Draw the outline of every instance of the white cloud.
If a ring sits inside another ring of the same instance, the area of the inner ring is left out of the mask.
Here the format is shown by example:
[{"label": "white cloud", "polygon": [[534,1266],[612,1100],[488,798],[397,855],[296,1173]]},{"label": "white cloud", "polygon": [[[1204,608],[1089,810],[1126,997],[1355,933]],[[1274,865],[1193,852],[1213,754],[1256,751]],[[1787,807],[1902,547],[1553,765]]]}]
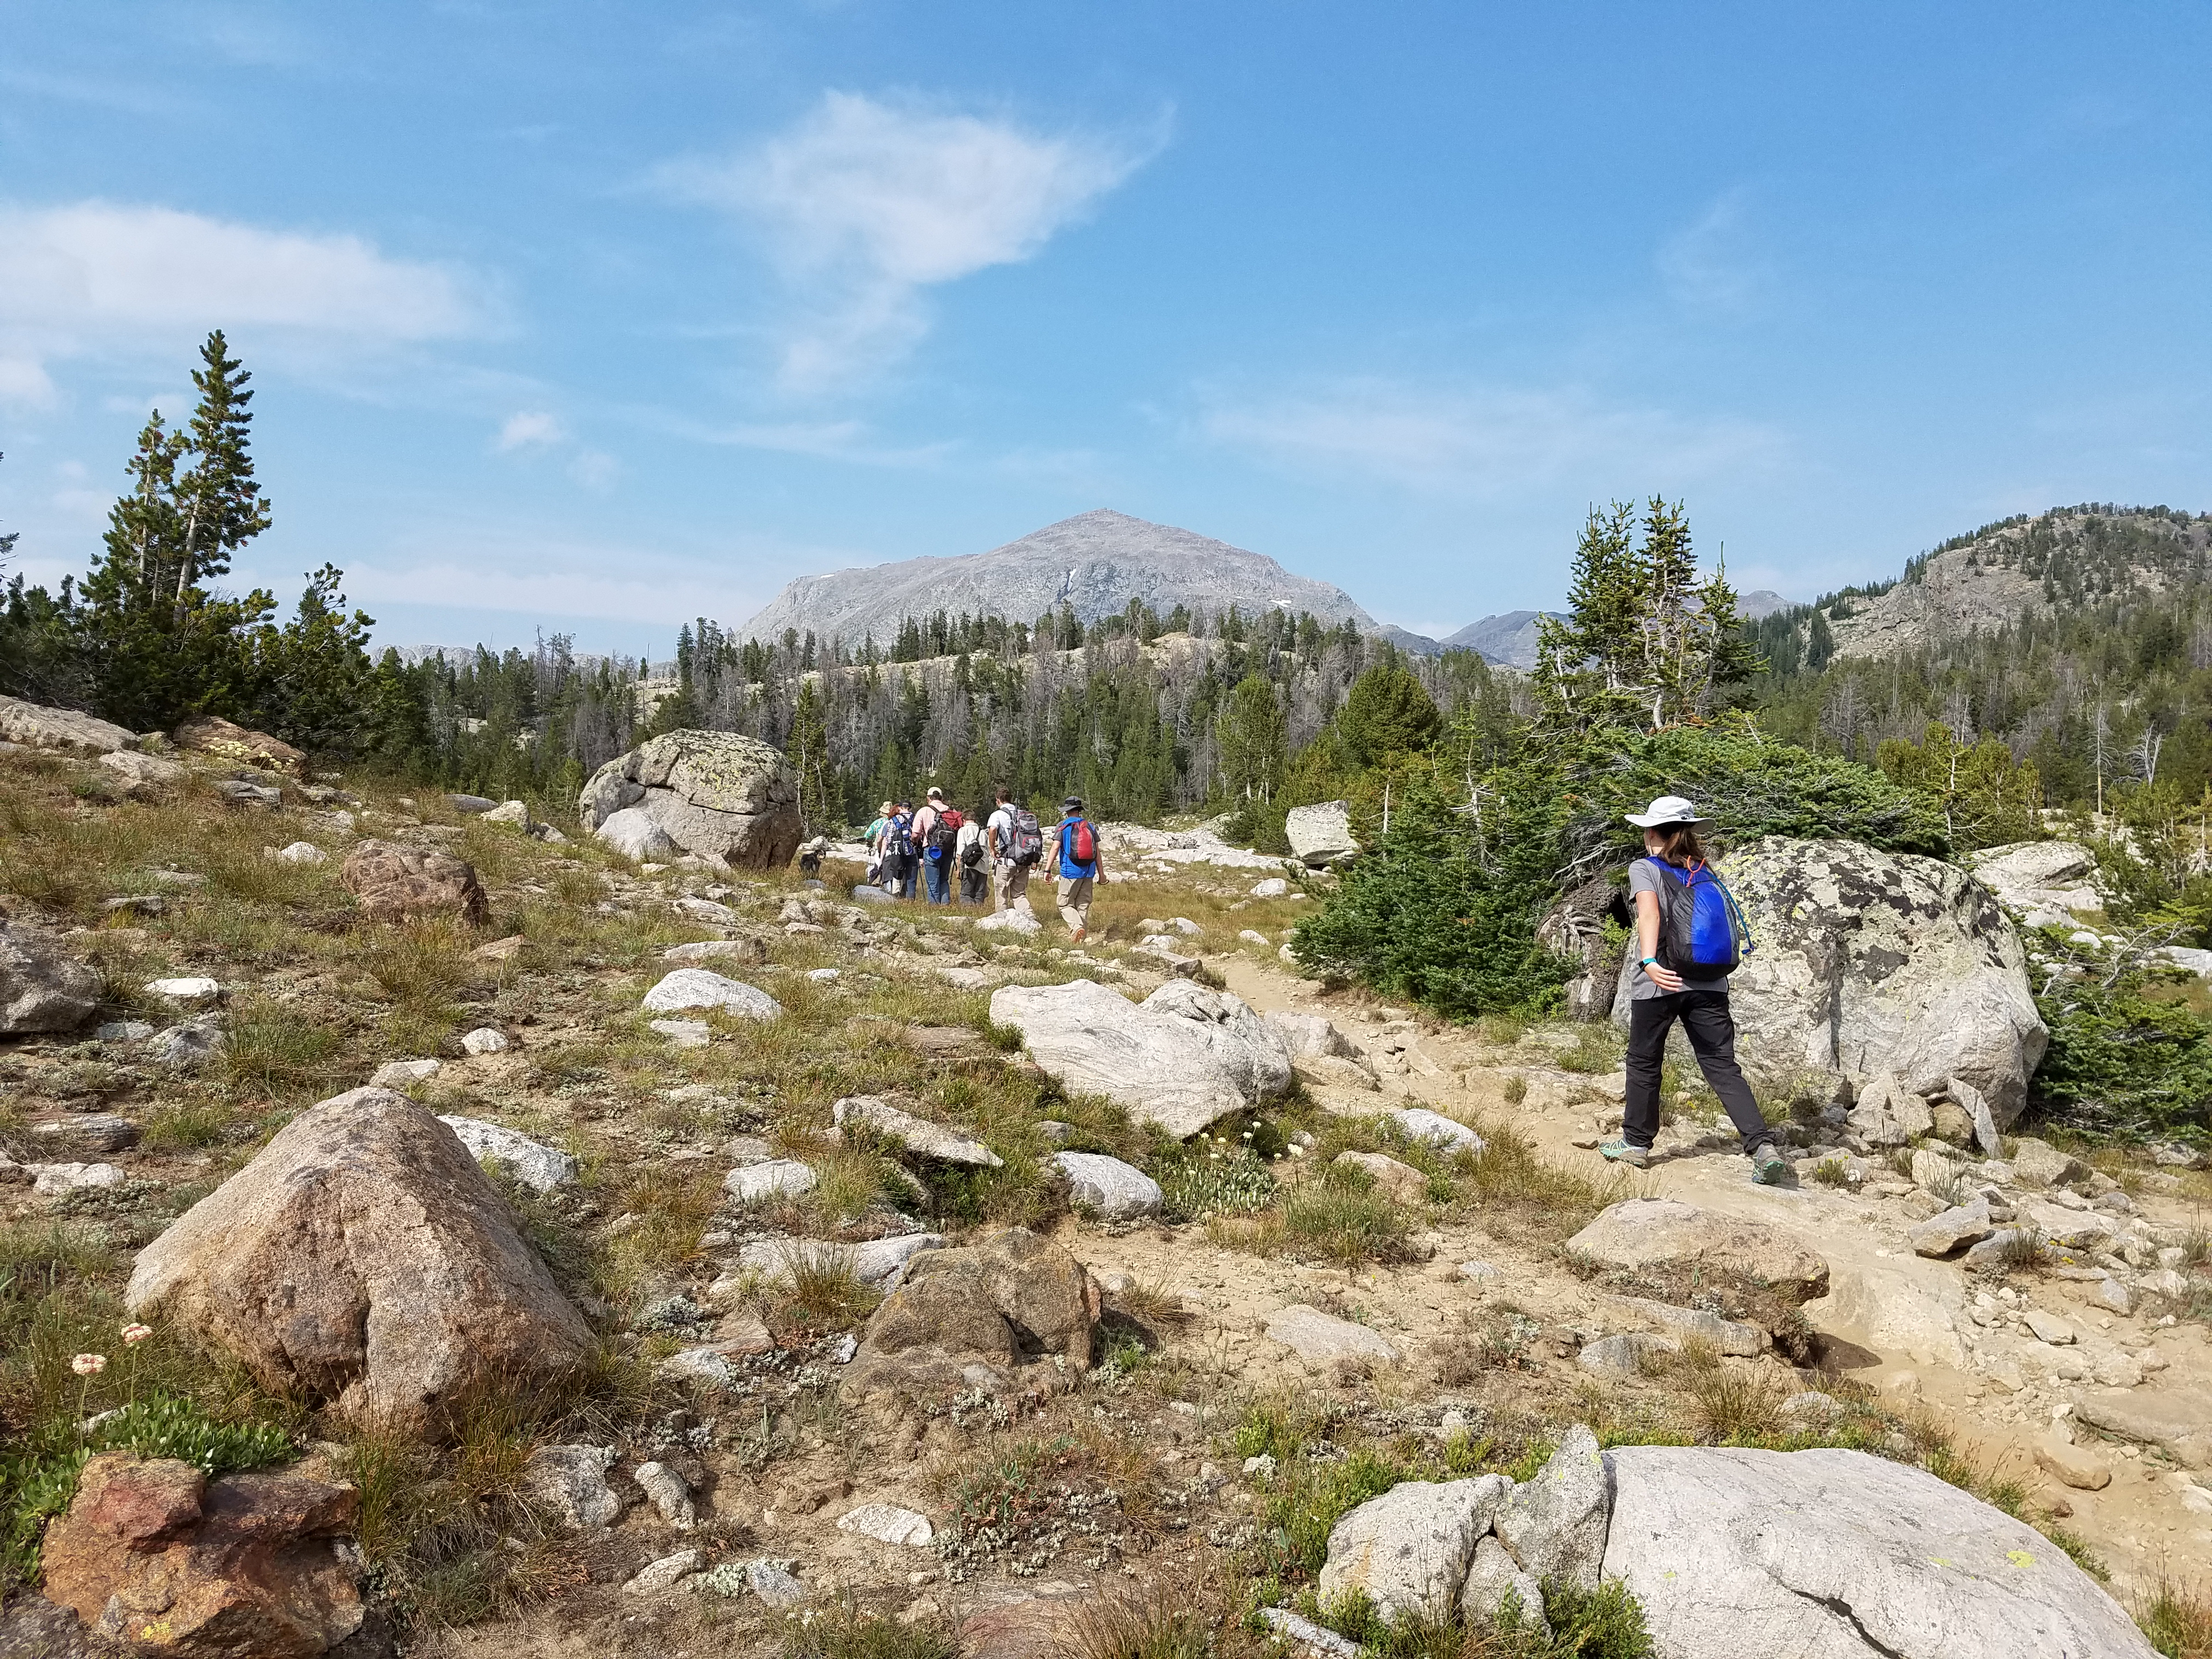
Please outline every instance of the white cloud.
[{"label": "white cloud", "polygon": [[1697,220],[1664,240],[1655,258],[1659,274],[1674,299],[1687,306],[1714,311],[1739,311],[1753,302],[1773,280],[1772,264],[1757,252],[1747,226],[1748,192],[1739,187],[1722,194]]},{"label": "white cloud", "polygon": [[761,232],[774,258],[803,305],[783,334],[782,380],[791,390],[821,391],[897,360],[928,328],[921,291],[995,265],[1023,262],[1148,159],[1160,141],[1137,146],[1091,136],[1039,134],[1003,120],[896,106],[854,94],[832,93],[792,129],[727,161],[672,163],[659,171],[658,183],[672,196],[737,214]]},{"label": "white cloud", "polygon": [[1199,427],[1208,438],[1304,471],[1316,467],[1445,494],[1497,497],[1560,481],[1585,483],[1593,495],[1674,486],[1683,480],[1766,464],[1780,453],[1784,442],[1772,428],[1734,418],[1685,416],[1662,409],[1615,404],[1577,388],[1534,391],[1491,387],[1440,389],[1364,378],[1254,398],[1207,398]]},{"label": "white cloud", "polygon": [[493,445],[497,453],[505,453],[533,447],[549,447],[564,441],[567,434],[560,421],[553,415],[542,411],[520,411],[507,419]]},{"label": "white cloud", "polygon": [[179,337],[214,328],[253,328],[327,349],[379,348],[456,337],[479,326],[482,307],[462,275],[445,266],[387,257],[360,237],[277,231],[160,207],[90,201],[46,209],[0,208],[0,396],[35,402],[52,395],[44,364],[82,353],[130,354],[156,345],[173,355]]}]

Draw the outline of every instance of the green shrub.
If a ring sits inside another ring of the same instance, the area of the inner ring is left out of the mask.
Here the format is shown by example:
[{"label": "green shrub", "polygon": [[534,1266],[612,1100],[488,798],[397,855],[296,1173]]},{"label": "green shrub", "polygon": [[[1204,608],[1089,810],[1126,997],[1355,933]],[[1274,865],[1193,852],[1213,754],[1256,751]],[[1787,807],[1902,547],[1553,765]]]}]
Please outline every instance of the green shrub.
[{"label": "green shrub", "polygon": [[2212,1023],[2179,1002],[2160,1000],[2152,994],[2158,982],[2148,975],[2124,974],[2109,988],[2091,979],[2060,985],[2037,1003],[2051,1035],[2045,1057],[2032,1082],[2032,1103],[2045,1120],[2090,1135],[2140,1139],[2207,1128],[2205,1101],[2212,1096]]},{"label": "green shrub", "polygon": [[1210,1215],[1244,1215],[1265,1207],[1273,1198],[1277,1182],[1264,1162],[1247,1149],[1226,1150],[1201,1139],[1154,1171],[1163,1188],[1164,1213],[1172,1220],[1196,1220]]}]

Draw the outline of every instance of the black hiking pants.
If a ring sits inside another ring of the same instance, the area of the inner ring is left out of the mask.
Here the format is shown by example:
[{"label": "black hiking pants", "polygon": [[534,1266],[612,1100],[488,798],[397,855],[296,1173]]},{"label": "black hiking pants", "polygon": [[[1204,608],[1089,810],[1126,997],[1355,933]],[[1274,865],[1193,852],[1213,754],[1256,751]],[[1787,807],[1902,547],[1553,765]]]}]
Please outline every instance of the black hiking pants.
[{"label": "black hiking pants", "polygon": [[1653,1146],[1660,1124],[1660,1090],[1662,1062],[1669,1029],[1680,1018],[1701,1070],[1741,1136],[1747,1154],[1774,1139],[1735,1058],[1735,1030],[1726,991],[1690,989],[1633,1001],[1626,1063],[1626,1079],[1623,1137],[1629,1145],[1648,1149]]}]

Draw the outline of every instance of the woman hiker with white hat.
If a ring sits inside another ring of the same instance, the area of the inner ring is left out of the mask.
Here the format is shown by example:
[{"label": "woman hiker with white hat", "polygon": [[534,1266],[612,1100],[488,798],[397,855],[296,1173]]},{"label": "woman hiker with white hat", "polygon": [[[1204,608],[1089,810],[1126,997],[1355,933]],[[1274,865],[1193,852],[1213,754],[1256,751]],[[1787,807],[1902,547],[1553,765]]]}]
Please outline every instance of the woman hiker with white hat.
[{"label": "woman hiker with white hat", "polygon": [[1790,1170],[1737,1064],[1726,975],[1738,963],[1741,923],[1732,897],[1707,866],[1698,833],[1712,826],[1686,799],[1671,796],[1656,799],[1644,814],[1625,814],[1626,821],[1642,829],[1647,855],[1630,865],[1630,890],[1634,908],[1630,1027],[1622,1136],[1600,1146],[1605,1158],[1644,1168],[1658,1131],[1662,1067],[1668,1030],[1680,1018],[1704,1075],[1741,1134],[1757,1182],[1778,1185]]}]

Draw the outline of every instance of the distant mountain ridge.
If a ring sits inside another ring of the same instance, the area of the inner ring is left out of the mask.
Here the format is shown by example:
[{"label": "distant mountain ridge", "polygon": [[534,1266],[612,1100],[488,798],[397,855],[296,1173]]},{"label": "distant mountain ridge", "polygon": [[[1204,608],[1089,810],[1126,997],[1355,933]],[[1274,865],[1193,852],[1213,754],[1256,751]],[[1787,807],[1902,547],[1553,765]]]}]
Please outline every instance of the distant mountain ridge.
[{"label": "distant mountain ridge", "polygon": [[1306,612],[1328,623],[1351,622],[1365,632],[1380,633],[1381,626],[1345,592],[1331,584],[1292,575],[1272,558],[1184,530],[1102,508],[1065,520],[985,553],[952,557],[924,557],[797,579],[734,632],[738,637],[774,641],[792,629],[857,649],[865,637],[888,647],[907,617],[925,618],[939,611],[1030,623],[1066,604],[1084,623],[1125,611],[1132,599],[1140,599],[1164,617],[1179,605],[1214,616],[1235,605],[1248,614],[1271,606]]}]

